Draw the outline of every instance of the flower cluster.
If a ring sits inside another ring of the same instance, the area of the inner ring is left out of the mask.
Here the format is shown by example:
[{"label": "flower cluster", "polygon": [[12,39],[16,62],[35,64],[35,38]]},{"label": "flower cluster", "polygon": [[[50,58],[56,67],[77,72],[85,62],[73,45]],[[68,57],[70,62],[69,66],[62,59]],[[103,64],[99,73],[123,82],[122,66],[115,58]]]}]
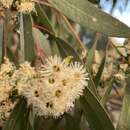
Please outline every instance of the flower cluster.
[{"label": "flower cluster", "polygon": [[0,121],[1,125],[4,125],[6,120],[7,120],[14,107],[15,103],[13,103],[9,100],[2,100],[4,101],[0,102]]},{"label": "flower cluster", "polygon": [[27,1],[23,0],[20,2],[22,3],[18,5],[18,11],[24,13],[29,13],[35,10],[35,3],[31,0]]},{"label": "flower cluster", "polygon": [[11,4],[12,6],[13,0],[0,0],[0,4],[5,8],[10,8]]},{"label": "flower cluster", "polygon": [[28,105],[33,104],[34,110],[35,111],[37,115],[44,116],[52,116],[57,117],[70,110],[74,105],[75,100],[79,98],[80,95],[82,95],[84,89],[88,82],[88,74],[83,66],[80,62],[68,63],[66,59],[63,60],[59,57],[55,55],[54,57],[50,57],[46,59],[46,63],[38,70],[38,79],[36,78],[31,80],[26,84],[31,84],[26,87],[22,93],[23,96],[27,98],[28,104]]},{"label": "flower cluster", "polygon": [[[42,116],[48,117],[49,116],[58,117],[66,112],[68,112],[74,105],[75,100],[79,98],[83,93],[85,86],[87,86],[88,82],[88,74],[85,69],[83,65],[79,62],[72,62],[68,60],[68,58],[63,59],[63,61],[61,57],[55,55],[54,57],[50,57],[46,59],[46,63],[37,70],[34,69],[36,68],[31,67],[29,63],[27,62],[24,63],[20,65],[19,69],[17,69],[12,66],[8,68],[8,67],[5,68],[6,72],[10,77],[10,81],[7,82],[11,84],[9,85],[5,85],[5,89],[3,89],[0,85],[1,92],[2,92],[1,96],[2,98],[2,94],[6,94],[6,89],[8,86],[7,93],[11,90],[9,88],[18,90],[17,91],[19,96],[24,96],[27,100],[28,106],[32,104],[35,114]],[[3,73],[4,69],[0,71]],[[7,63],[11,65],[13,64],[9,63]]]},{"label": "flower cluster", "polygon": [[5,59],[5,63],[1,65],[0,72],[0,123],[2,123],[3,124],[7,119],[10,113],[14,106],[14,102],[13,104],[9,98],[9,95],[11,92],[13,88],[13,86],[11,78],[16,68],[15,67],[6,57]]},{"label": "flower cluster", "polygon": [[5,8],[10,8],[14,3],[16,7],[18,11],[18,12],[27,13],[29,13],[35,10],[35,3],[31,0],[14,0],[16,1],[10,0],[0,0],[0,5]]},{"label": "flower cluster", "polygon": [[10,63],[8,59],[5,59],[5,63],[1,65],[0,72],[0,102],[9,98],[9,97],[8,93],[12,90],[13,86],[11,80],[10,79],[13,74],[15,70],[15,66],[11,63]]}]

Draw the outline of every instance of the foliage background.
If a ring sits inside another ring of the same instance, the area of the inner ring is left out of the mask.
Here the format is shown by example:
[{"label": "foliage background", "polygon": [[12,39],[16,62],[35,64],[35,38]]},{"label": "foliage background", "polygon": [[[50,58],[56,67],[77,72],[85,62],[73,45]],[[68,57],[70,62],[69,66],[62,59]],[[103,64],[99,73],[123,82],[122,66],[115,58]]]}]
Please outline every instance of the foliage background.
[{"label": "foliage background", "polygon": [[[66,113],[58,119],[39,117],[34,116],[32,109],[26,107],[26,100],[20,99],[6,123],[3,127],[3,130],[68,130],[130,130],[130,101],[129,78],[130,50],[129,46],[130,42],[127,38],[124,44],[120,46],[114,43],[110,37],[120,37],[129,38],[130,34],[130,29],[124,24],[97,8],[100,1],[96,0],[35,0],[36,6],[36,12],[32,12],[31,14],[27,14],[17,13],[17,19],[12,25],[12,10],[6,10],[4,18],[0,15],[0,63],[3,63],[3,56],[6,56],[18,66],[18,64],[26,60],[30,61],[32,65],[37,67],[44,62],[45,57],[49,55],[59,54],[63,57],[69,56],[73,56],[75,60],[81,61],[86,66],[87,70],[90,74],[90,79],[89,84],[85,91],[83,96],[75,103],[75,107],[72,113]],[[84,44],[82,40],[83,38],[92,39],[88,44]],[[121,113],[117,120],[115,117],[115,112]],[[113,8],[117,1],[113,0]]]}]

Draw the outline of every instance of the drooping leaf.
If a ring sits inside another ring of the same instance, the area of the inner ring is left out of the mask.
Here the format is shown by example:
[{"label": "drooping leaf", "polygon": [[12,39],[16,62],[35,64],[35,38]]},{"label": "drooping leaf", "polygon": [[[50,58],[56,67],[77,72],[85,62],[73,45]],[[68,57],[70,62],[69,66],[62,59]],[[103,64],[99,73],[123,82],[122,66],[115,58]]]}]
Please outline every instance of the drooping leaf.
[{"label": "drooping leaf", "polygon": [[87,120],[89,124],[91,129],[94,130],[115,130],[115,129],[108,115],[104,109],[103,108],[99,101],[93,94],[89,88],[88,90],[87,86],[84,94],[85,95],[80,98],[81,105],[85,114]]},{"label": "drooping leaf", "polygon": [[6,17],[4,21],[4,43],[6,46],[6,47],[10,49],[11,45],[12,47],[12,43],[13,33],[14,25],[12,25],[11,21],[10,23],[11,16],[11,12],[8,10],[7,9],[5,13]]},{"label": "drooping leaf", "polygon": [[6,16],[3,23],[4,25],[3,24],[4,28],[4,34],[3,38],[4,50],[3,49],[4,54],[2,55],[7,56],[8,56],[8,58],[12,61],[16,63],[17,62],[15,57],[11,50],[11,48],[13,44],[14,29],[14,24],[13,26],[11,21],[10,23],[11,16],[11,12],[8,10],[5,11],[5,16]]},{"label": "drooping leaf", "polygon": [[116,130],[129,130],[130,128],[130,75],[128,75],[127,80],[126,90],[125,93],[123,101],[123,104],[120,116],[118,124]]},{"label": "drooping leaf", "polygon": [[92,65],[94,61],[95,56],[95,52],[98,38],[96,36],[95,42],[88,52],[87,58],[86,61],[86,66],[89,72],[91,72],[92,68]]},{"label": "drooping leaf", "polygon": [[73,117],[75,121],[75,123],[79,126],[81,121],[82,115],[83,113],[81,108],[80,103],[78,100],[75,104],[74,112]]},{"label": "drooping leaf", "polygon": [[48,18],[43,9],[42,10],[42,6],[38,4],[37,3],[35,7],[37,12],[37,13],[35,17],[34,16],[34,20],[36,23],[37,24],[44,27],[49,31],[53,33],[54,33],[51,23]]},{"label": "drooping leaf", "polygon": [[31,16],[27,14],[20,14],[20,41],[21,53],[22,61],[26,60],[29,61],[34,61],[35,59],[35,51],[34,40],[32,32],[32,23]]},{"label": "drooping leaf", "polygon": [[110,92],[111,92],[114,79],[112,78],[109,82],[106,90],[105,93],[102,98],[101,101],[100,101],[103,106],[105,106],[110,94]]},{"label": "drooping leaf", "polygon": [[3,129],[4,130],[22,130],[23,125],[24,121],[24,119],[23,121],[26,109],[26,101],[22,99],[21,98],[19,102],[18,102],[13,110],[13,111],[10,116],[8,120]]},{"label": "drooping leaf", "polygon": [[80,103],[81,102],[77,101],[75,102],[75,106],[72,113],[71,114],[67,113],[64,115],[65,123],[65,130],[79,130],[82,128],[80,127],[81,125],[82,114],[83,114],[80,104]]},{"label": "drooping leaf", "polygon": [[[98,36],[96,36],[95,41],[93,45],[89,51],[88,52],[87,58],[86,61],[86,66],[88,71],[90,75],[90,78],[88,83],[88,87],[93,88],[96,90],[96,86],[97,87],[94,82],[91,75],[92,67],[94,60],[95,56],[95,52],[98,39]],[[95,92],[95,93],[98,98],[98,95],[96,91]]]},{"label": "drooping leaf", "polygon": [[52,119],[54,118],[46,118],[46,119],[43,117],[36,117],[34,123],[34,130],[57,130],[58,126],[62,119],[63,118]]},{"label": "drooping leaf", "polygon": [[55,37],[54,39],[59,49],[61,55],[64,59],[66,56],[73,56],[73,57],[75,61],[79,61],[82,62],[82,61],[79,55],[71,46],[72,45],[70,45],[66,42],[63,40],[59,38],[57,38]]},{"label": "drooping leaf", "polygon": [[27,119],[29,119],[27,121],[29,125],[29,129],[27,130],[34,130],[34,124],[35,118],[35,114],[32,106],[31,105],[28,109]]},{"label": "drooping leaf", "polygon": [[105,34],[109,36],[118,37],[129,37],[130,35],[130,29],[129,27],[118,20],[107,14],[103,12],[97,8],[91,3],[87,0],[49,0],[49,1],[52,5],[63,13],[69,18],[77,23],[78,23],[85,27],[89,28],[98,32],[104,33]]},{"label": "drooping leaf", "polygon": [[106,54],[105,54],[102,60],[101,64],[95,77],[94,78],[94,82],[96,87],[98,87],[99,82],[104,69],[104,67],[106,59]]},{"label": "drooping leaf", "polygon": [[75,117],[74,119],[71,115],[67,114],[65,116],[65,123],[66,121],[65,126],[65,130],[80,130],[80,122],[76,122]]},{"label": "drooping leaf", "polygon": [[49,42],[46,37],[39,29],[35,28],[33,28],[33,33],[34,39],[36,44],[40,44],[38,45],[42,48],[40,49],[44,49],[43,50],[46,55],[51,55],[51,50]]}]

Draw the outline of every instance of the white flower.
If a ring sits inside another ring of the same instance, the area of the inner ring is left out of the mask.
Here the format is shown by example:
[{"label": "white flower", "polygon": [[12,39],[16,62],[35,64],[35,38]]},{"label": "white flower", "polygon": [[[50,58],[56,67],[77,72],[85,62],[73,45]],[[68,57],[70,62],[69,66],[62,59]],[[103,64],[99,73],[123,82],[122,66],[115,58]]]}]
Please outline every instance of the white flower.
[{"label": "white flower", "polygon": [[0,2],[3,6],[3,7],[7,8],[11,8],[10,7],[12,4],[13,0],[0,0]]},{"label": "white flower", "polygon": [[20,68],[14,72],[14,73],[12,77],[12,79],[18,84],[15,86],[16,87],[14,88],[18,90],[18,94],[21,95],[21,92],[25,90],[26,92],[26,88],[30,87],[28,86],[29,84],[28,83],[29,81],[37,76],[35,69],[32,67],[31,66],[29,62],[25,62],[21,64],[20,63]]},{"label": "white flower", "polygon": [[13,87],[12,80],[11,82],[12,76],[13,74],[16,68],[15,68],[14,64],[9,61],[10,60],[6,58],[5,57],[4,62],[1,66],[0,71],[0,102],[9,98],[9,94],[11,91]]},{"label": "white flower", "polygon": [[20,5],[18,5],[18,11],[24,13],[30,13],[35,10],[35,3],[31,1],[27,2],[29,1],[25,2],[27,1],[23,2],[22,1]]},{"label": "white flower", "polygon": [[45,61],[46,61],[45,65],[43,65],[43,70],[42,68],[41,74],[43,74],[45,76],[56,75],[60,73],[61,72],[63,72],[64,68],[65,66],[66,68],[66,65],[64,61],[62,61],[62,58],[57,56],[56,54],[53,58],[52,56],[46,59]]},{"label": "white flower", "polygon": [[13,103],[9,100],[4,100],[0,102],[0,122],[3,126],[7,120],[8,119],[10,114],[14,107],[15,103]]},{"label": "white flower", "polygon": [[27,85],[26,90],[24,86],[24,88],[21,94],[25,97],[27,98],[28,105],[33,105],[34,110],[37,115],[44,116],[49,116],[58,117],[66,112],[68,112],[74,105],[75,100],[79,98],[83,93],[85,86],[87,86],[88,82],[88,74],[83,66],[80,62],[76,62],[68,64],[65,60],[63,60],[59,57],[55,55],[54,57],[50,57],[46,59],[46,63],[43,67],[38,70],[39,75],[40,76],[27,82],[25,86]]},{"label": "white flower", "polygon": [[25,62],[21,64],[20,65],[19,69],[16,70],[12,63],[8,61],[7,59],[5,63],[1,65],[0,78],[0,102],[4,101],[9,99],[9,94],[11,90],[16,89],[18,90],[18,95],[23,96],[27,99],[27,101],[28,105],[32,105],[35,113],[36,115],[48,117],[49,116],[58,117],[72,109],[74,106],[75,100],[79,98],[83,93],[85,86],[87,86],[88,82],[88,74],[86,71],[85,67],[79,62],[72,62],[68,57],[62,60],[62,58],[56,55],[54,57],[50,57],[46,59],[46,63],[40,68],[36,71],[33,67],[32,68],[29,62]]},{"label": "white flower", "polygon": [[10,77],[11,74],[12,76],[12,74],[16,68],[15,68],[14,64],[10,62],[8,58],[4,58],[4,63],[1,65],[0,70],[0,79],[5,76]]},{"label": "white flower", "polygon": [[70,64],[70,70],[69,68],[70,76],[71,76],[73,81],[75,85],[83,86],[87,86],[88,84],[87,85],[88,81],[86,80],[90,79],[88,77],[88,72],[87,74],[86,70],[83,65],[79,62],[73,62],[75,63]]},{"label": "white flower", "polygon": [[12,88],[9,87],[11,86],[0,86],[0,102],[9,98],[9,94]]}]

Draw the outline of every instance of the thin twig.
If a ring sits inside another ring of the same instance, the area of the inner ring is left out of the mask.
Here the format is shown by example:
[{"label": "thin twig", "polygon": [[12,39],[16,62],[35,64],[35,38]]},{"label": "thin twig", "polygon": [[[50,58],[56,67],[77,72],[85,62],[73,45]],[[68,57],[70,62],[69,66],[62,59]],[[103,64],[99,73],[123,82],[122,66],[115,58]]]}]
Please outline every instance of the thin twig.
[{"label": "thin twig", "polygon": [[40,29],[44,31],[45,31],[51,35],[54,35],[54,33],[49,31],[48,29],[42,26],[41,26],[34,24],[33,23],[33,27]]}]

